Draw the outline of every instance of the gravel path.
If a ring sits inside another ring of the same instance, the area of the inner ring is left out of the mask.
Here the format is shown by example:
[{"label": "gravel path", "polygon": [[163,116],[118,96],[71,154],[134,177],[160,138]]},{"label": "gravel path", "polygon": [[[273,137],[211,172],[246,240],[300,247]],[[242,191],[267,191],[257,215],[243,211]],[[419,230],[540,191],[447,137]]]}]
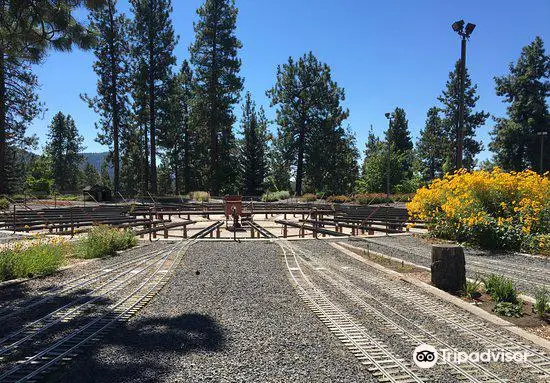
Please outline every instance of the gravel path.
[{"label": "gravel path", "polygon": [[85,382],[97,381],[114,382],[334,382],[372,382],[372,378],[366,370],[336,339],[302,302],[289,283],[280,255],[278,246],[264,242],[203,242],[192,246],[169,285],[130,322],[123,325],[88,352],[88,357],[80,357],[70,367],[50,376],[48,381]]},{"label": "gravel path", "polygon": [[[481,277],[491,274],[500,274],[505,275],[514,280],[519,290],[523,293],[533,296],[537,289],[545,287],[550,288],[550,259],[543,259],[536,257],[531,257],[510,253],[495,253],[469,248],[465,248],[466,265],[468,277],[472,278]],[[388,236],[384,237],[368,238],[364,240],[348,240],[352,245],[370,249],[394,257],[407,260],[423,266],[430,267],[431,261],[431,244],[419,237],[409,236]]]}]

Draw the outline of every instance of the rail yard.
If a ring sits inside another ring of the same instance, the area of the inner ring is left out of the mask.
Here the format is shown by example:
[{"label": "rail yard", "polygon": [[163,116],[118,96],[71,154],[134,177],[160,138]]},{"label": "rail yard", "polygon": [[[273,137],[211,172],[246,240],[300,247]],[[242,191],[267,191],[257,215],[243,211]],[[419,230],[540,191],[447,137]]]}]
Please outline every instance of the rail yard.
[{"label": "rail yard", "polygon": [[[224,203],[194,204],[125,204],[49,207],[20,204],[1,216],[3,247],[36,236],[77,238],[99,224],[133,231],[139,245],[114,257],[79,262],[50,276],[5,282],[0,286],[0,382],[38,381],[90,382],[95,381],[219,381],[464,382],[550,382],[549,341],[526,332],[511,332],[505,324],[471,312],[424,287],[402,280],[395,271],[361,257],[348,249],[362,249],[413,265],[420,270],[430,266],[430,245],[423,238],[424,222],[411,221],[401,205],[355,206],[298,203],[276,204],[228,200]],[[546,259],[518,254],[492,254],[466,249],[466,268],[469,277],[499,272],[515,280],[527,296],[538,287],[549,285],[550,265]],[[412,359],[414,349],[424,343],[443,351],[469,353],[488,349],[525,355],[523,363],[496,361],[489,363],[441,361],[429,369],[419,368]]]}]

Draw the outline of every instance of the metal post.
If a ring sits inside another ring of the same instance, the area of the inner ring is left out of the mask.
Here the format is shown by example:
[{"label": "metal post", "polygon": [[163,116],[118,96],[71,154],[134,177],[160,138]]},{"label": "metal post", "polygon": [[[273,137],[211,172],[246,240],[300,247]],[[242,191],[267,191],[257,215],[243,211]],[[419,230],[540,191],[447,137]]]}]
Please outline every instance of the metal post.
[{"label": "metal post", "polygon": [[[391,160],[391,149],[390,134],[388,134],[388,140],[388,144],[387,142],[388,147],[387,160],[387,185],[386,207],[385,211],[386,221],[386,227],[388,227],[388,223],[389,219],[388,215],[389,213],[390,188],[390,182]],[[392,121],[391,116],[388,112],[386,116],[389,120],[389,122],[388,133],[390,132],[391,126]]]},{"label": "metal post", "polygon": [[466,36],[462,36],[461,43],[461,57],[459,69],[460,79],[459,107],[459,111],[457,133],[457,146],[456,161],[457,171],[463,167],[463,135],[464,115],[465,107],[464,102],[465,90],[466,58]]}]

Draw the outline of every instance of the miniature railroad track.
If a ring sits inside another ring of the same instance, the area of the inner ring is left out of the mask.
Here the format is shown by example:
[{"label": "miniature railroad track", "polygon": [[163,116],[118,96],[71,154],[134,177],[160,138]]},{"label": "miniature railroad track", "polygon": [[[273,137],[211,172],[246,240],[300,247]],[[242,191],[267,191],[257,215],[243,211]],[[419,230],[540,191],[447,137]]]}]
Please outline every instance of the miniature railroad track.
[{"label": "miniature railroad track", "polygon": [[466,313],[458,313],[433,297],[417,290],[403,285],[398,285],[387,279],[371,274],[367,274],[349,266],[345,272],[384,291],[398,301],[395,306],[404,305],[408,306],[421,307],[422,313],[431,317],[437,321],[450,327],[459,334],[472,340],[488,349],[496,349],[508,351],[523,351],[528,355],[527,361],[521,366],[529,370],[544,382],[550,381],[550,356],[546,353],[513,337],[510,333],[497,330],[489,326],[482,320]]},{"label": "miniature railroad track", "polygon": [[249,221],[249,225],[255,230],[259,232],[264,238],[277,238],[277,236],[266,229],[256,222],[252,221]]},{"label": "miniature railroad track", "polygon": [[212,224],[207,227],[202,229],[198,232],[191,236],[189,237],[192,239],[204,238],[218,228],[223,225],[223,221],[216,221],[216,222]]},{"label": "miniature railroad track", "polygon": [[[550,286],[550,269],[544,269],[525,266],[518,267],[512,263],[504,261],[488,259],[478,260],[472,259],[472,256],[467,256],[467,269],[472,272],[482,275],[487,275],[493,273],[500,273],[522,282],[529,286],[533,285],[544,288]],[[372,243],[381,246],[394,249],[406,253],[411,253],[417,256],[431,261],[429,253],[414,251],[398,246],[388,244],[370,239],[366,243]]]},{"label": "miniature railroad track", "polygon": [[[429,344],[439,349],[448,349],[457,352],[456,347],[439,338],[430,331],[418,325],[397,310],[353,283],[345,278],[342,277],[339,270],[329,265],[323,263],[321,268],[317,262],[314,263],[298,255],[299,261],[318,274],[326,281],[343,293],[348,299],[366,312],[370,319],[372,319],[387,332],[400,337],[408,342],[412,348],[424,343]],[[448,364],[451,370],[451,374],[458,380],[468,382],[504,382],[506,381],[482,365],[468,362],[463,364]],[[406,322],[413,331],[402,326],[368,302],[376,302],[392,313],[392,316],[400,318],[402,322]],[[296,247],[296,250],[308,256],[312,256],[309,251]]]},{"label": "miniature railroad track", "polygon": [[[135,280],[129,292],[117,301],[92,316],[86,317],[86,322],[68,334],[64,335],[33,355],[21,360],[5,369],[0,375],[0,382],[20,382],[34,380],[53,366],[59,363],[68,361],[82,351],[84,347],[101,338],[112,325],[127,320],[148,303],[166,284],[188,248],[194,241],[190,240],[185,242],[167,246],[159,251],[155,252],[155,256],[141,261],[139,265],[133,265],[106,284],[98,288],[97,295],[90,299],[105,298],[108,293],[120,290],[129,283],[130,279]],[[81,305],[72,309],[56,311],[32,323],[27,327],[4,338],[3,343],[10,339],[15,341],[1,350],[6,354],[21,343],[49,329],[53,324],[76,317],[85,311]],[[89,306],[93,303],[89,300],[82,303]],[[149,273],[142,276],[145,271]]]},{"label": "miniature railroad track", "polygon": [[392,351],[381,340],[369,335],[368,330],[350,315],[329,300],[326,294],[314,285],[302,270],[294,247],[286,241],[277,241],[283,251],[286,265],[293,282],[296,286],[298,294],[327,327],[333,332],[368,369],[380,382],[408,383],[425,381],[420,375],[419,371],[408,362],[401,358],[394,355]]},{"label": "miniature railroad track", "polygon": [[124,260],[111,265],[107,268],[103,268],[81,276],[73,278],[57,288],[52,289],[37,297],[26,299],[14,306],[5,306],[0,311],[0,322],[35,307],[50,301],[56,296],[61,295],[65,295],[79,290],[85,288],[118,271],[123,270],[129,266],[154,257],[165,250],[161,248],[151,253],[147,253],[143,255],[135,257],[130,260]]}]

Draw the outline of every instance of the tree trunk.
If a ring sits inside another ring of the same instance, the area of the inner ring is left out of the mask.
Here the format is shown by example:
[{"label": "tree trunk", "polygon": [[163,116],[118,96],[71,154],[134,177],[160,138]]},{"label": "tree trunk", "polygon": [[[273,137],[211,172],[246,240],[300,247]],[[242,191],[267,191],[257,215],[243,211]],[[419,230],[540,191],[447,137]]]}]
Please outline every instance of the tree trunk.
[{"label": "tree trunk", "polygon": [[142,168],[143,172],[143,184],[142,193],[146,193],[149,189],[149,157],[148,153],[149,149],[148,140],[148,133],[147,128],[146,126],[143,130],[143,142],[144,146],[143,151],[144,154],[142,158],[143,158],[143,164]]},{"label": "tree trunk", "polygon": [[[153,26],[150,20],[148,41],[149,59],[148,68],[149,92],[149,117],[150,139],[150,165],[151,163],[150,172],[150,190],[153,194],[157,194],[157,178],[156,155],[156,121],[155,88],[155,67],[156,65],[154,59],[154,37]],[[149,2],[149,10],[152,15],[155,10],[152,6],[151,2]]]},{"label": "tree trunk", "polygon": [[464,290],[466,283],[465,258],[463,248],[457,245],[432,245],[431,283],[438,288],[453,294],[458,294]]},{"label": "tree trunk", "polygon": [[184,111],[185,115],[184,122],[184,128],[183,135],[184,133],[183,142],[183,170],[184,184],[183,189],[184,193],[190,192],[191,182],[189,161],[189,147],[190,147],[189,143],[190,137],[189,138],[188,115],[188,108],[186,104]]},{"label": "tree trunk", "polygon": [[4,194],[6,191],[6,156],[7,142],[6,138],[7,130],[6,123],[7,111],[6,86],[5,82],[6,78],[5,72],[4,51],[2,42],[0,42],[0,194]]},{"label": "tree trunk", "polygon": [[298,149],[297,169],[296,176],[296,195],[302,195],[303,166],[304,148],[305,144],[305,130],[302,123],[302,125],[299,136]]},{"label": "tree trunk", "polygon": [[[118,93],[117,65],[115,55],[115,51],[113,43],[113,39],[110,39],[109,44],[109,48],[111,56],[111,106],[113,113],[113,156],[114,178],[114,194],[115,198],[118,198],[118,194],[120,187],[120,174],[119,167],[120,163],[119,154],[119,142],[120,120],[118,101]],[[114,39],[116,26],[113,17],[114,10],[112,8],[113,3],[109,3],[110,28]]]},{"label": "tree trunk", "polygon": [[219,194],[219,180],[218,178],[219,174],[217,166],[219,152],[218,137],[217,139],[218,131],[218,119],[216,95],[218,79],[217,62],[217,26],[218,20],[215,18],[213,22],[212,57],[212,67],[209,88],[210,108],[211,112],[209,118],[209,123],[211,147],[210,170],[211,183],[210,188],[211,195],[216,196]]}]

